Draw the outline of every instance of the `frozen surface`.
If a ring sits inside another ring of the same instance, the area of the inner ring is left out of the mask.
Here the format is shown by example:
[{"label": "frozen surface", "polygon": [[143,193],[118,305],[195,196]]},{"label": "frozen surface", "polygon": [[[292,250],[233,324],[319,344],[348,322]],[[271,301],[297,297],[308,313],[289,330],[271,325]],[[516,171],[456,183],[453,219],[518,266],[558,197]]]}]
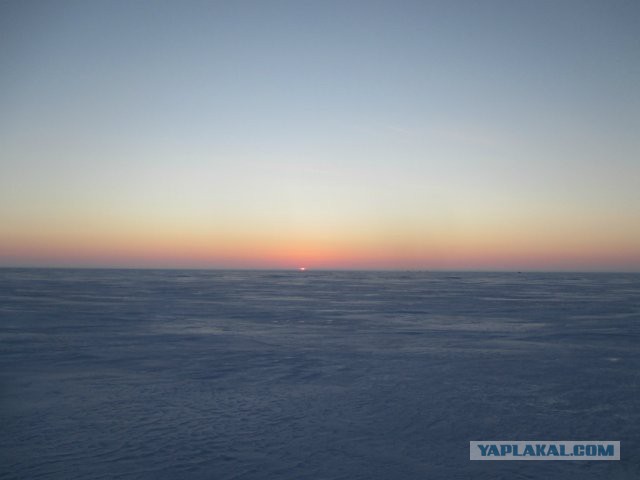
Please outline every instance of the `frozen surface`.
[{"label": "frozen surface", "polygon": [[[100,270],[18,270],[0,269],[0,478],[281,479],[639,479],[640,472],[640,275],[584,274],[172,271]],[[469,462],[469,440],[621,440],[621,462]]]}]

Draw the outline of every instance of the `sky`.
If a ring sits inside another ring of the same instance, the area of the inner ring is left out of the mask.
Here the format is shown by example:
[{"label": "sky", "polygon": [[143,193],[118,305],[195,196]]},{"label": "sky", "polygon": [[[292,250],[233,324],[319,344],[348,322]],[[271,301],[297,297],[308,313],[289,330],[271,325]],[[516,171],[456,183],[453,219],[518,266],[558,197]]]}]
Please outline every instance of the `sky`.
[{"label": "sky", "polygon": [[615,0],[357,1],[26,1],[0,1],[0,266],[211,268],[254,268],[640,271],[640,2]]}]

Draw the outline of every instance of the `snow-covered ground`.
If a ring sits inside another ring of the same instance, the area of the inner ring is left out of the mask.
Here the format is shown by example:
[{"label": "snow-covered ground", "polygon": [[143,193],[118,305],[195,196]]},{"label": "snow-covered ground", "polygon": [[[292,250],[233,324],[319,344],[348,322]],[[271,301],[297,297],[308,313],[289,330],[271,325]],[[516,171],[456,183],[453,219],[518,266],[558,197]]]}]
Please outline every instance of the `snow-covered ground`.
[{"label": "snow-covered ground", "polygon": [[[0,478],[287,479],[640,479],[640,274],[574,274],[490,273],[64,270],[4,270],[0,270]],[[621,462],[469,462],[469,440],[621,440]]]}]

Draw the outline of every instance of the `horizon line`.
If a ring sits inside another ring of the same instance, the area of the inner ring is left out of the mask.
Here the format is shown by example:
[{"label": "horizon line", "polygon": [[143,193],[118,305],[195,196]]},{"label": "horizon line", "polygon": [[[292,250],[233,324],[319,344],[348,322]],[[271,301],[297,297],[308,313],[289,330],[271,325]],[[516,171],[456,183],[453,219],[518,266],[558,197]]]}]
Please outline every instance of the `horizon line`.
[{"label": "horizon line", "polygon": [[528,273],[603,274],[640,274],[640,270],[626,270],[586,269],[582,270],[570,269],[533,269],[529,268],[521,269],[503,269],[499,268],[491,269],[423,268],[324,268],[303,267],[275,267],[271,268],[261,267],[252,268],[248,267],[156,267],[146,266],[142,267],[128,266],[79,266],[45,265],[41,266],[33,265],[19,265],[15,266],[5,265],[0,265],[0,270],[119,270],[152,271],[217,271],[274,272],[297,272],[302,274],[313,272],[401,272],[424,273],[510,273],[521,274]]}]

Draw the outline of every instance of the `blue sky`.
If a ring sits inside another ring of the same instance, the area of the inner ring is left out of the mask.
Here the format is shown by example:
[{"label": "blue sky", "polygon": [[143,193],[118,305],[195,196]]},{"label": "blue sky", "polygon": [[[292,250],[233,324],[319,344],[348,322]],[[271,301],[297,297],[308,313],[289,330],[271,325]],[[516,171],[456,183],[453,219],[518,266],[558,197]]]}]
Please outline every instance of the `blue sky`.
[{"label": "blue sky", "polygon": [[5,264],[64,264],[230,266],[287,266],[302,263],[327,267],[557,268],[640,269],[640,135],[640,3],[623,1],[349,2],[262,1],[258,2],[60,2],[2,2],[1,10],[0,169],[0,219],[7,229],[0,236],[0,260]]}]

